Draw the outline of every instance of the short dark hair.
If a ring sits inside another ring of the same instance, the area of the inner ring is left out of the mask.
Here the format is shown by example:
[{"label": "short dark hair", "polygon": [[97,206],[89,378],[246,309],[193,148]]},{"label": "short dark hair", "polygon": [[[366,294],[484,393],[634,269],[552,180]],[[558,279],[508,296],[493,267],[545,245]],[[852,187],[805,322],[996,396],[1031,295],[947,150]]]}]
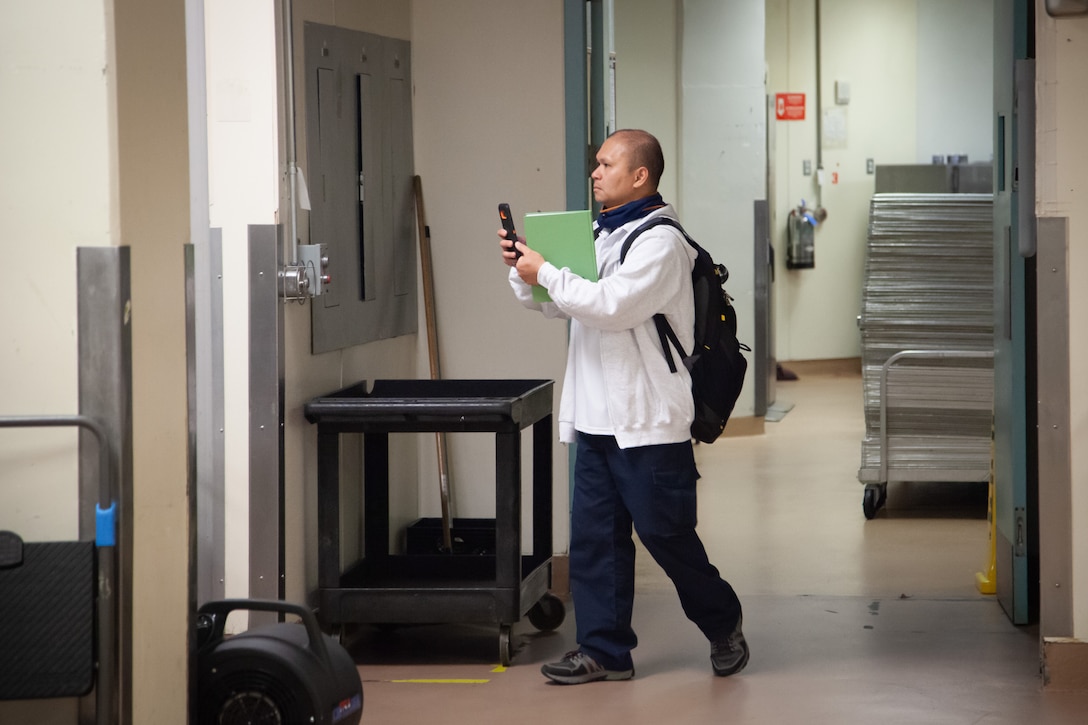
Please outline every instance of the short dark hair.
[{"label": "short dark hair", "polygon": [[644,167],[648,170],[649,180],[653,188],[657,188],[664,170],[664,159],[662,150],[658,139],[649,132],[639,129],[622,129],[612,132],[611,136],[619,136],[628,149],[632,168]]}]

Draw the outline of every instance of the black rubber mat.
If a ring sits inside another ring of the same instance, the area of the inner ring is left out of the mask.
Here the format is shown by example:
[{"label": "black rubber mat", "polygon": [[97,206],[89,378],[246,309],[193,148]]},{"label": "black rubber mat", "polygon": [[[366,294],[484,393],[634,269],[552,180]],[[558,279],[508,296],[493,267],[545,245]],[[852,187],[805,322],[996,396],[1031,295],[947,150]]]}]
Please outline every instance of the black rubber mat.
[{"label": "black rubber mat", "polygon": [[11,565],[11,546],[7,547],[6,565],[0,569],[0,700],[50,698],[79,696],[89,693],[94,683],[95,649],[95,548],[93,542],[23,543],[21,563]]}]

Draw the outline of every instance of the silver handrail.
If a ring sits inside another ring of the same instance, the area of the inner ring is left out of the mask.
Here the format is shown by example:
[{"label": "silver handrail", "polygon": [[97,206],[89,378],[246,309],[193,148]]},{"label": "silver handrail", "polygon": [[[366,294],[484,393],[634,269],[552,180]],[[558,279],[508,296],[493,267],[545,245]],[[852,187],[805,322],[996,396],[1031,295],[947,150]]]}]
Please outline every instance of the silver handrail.
[{"label": "silver handrail", "polygon": [[97,488],[99,503],[102,508],[108,508],[112,502],[112,486],[110,476],[109,451],[106,432],[102,426],[96,419],[80,415],[59,415],[57,416],[0,416],[0,428],[59,427],[80,427],[89,431],[96,437],[98,447],[99,469]]}]

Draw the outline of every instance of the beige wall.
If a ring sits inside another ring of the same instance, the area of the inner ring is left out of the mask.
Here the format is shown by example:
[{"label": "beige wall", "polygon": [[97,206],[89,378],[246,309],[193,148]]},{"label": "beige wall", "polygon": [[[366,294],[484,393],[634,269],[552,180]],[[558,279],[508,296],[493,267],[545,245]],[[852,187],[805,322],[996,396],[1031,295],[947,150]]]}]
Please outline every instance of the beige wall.
[{"label": "beige wall", "polygon": [[[444,378],[561,377],[565,345],[565,326],[540,320],[513,304],[497,254],[495,205],[509,200],[516,212],[563,207],[562,9],[537,5],[523,17],[490,0],[453,6],[446,3],[375,1],[362,4],[304,0],[294,3],[298,165],[306,172],[306,81],[303,71],[303,24],[310,21],[412,40],[416,171],[422,178],[434,258],[438,326]],[[226,337],[227,417],[227,594],[245,595],[249,583],[246,508],[248,498],[246,374],[247,344],[246,225],[271,223],[283,170],[274,153],[277,146],[275,67],[278,53],[254,27],[267,28],[274,10],[256,2],[251,8],[208,8],[209,129],[212,224],[223,228],[225,280]],[[306,601],[316,585],[316,435],[301,413],[307,400],[361,379],[428,377],[427,348],[423,335],[411,335],[320,355],[310,354],[310,306],[286,305],[285,314],[285,380],[286,582],[288,599]],[[438,478],[433,436],[394,436],[391,443],[401,480],[419,484],[394,487],[391,525],[395,532],[419,516],[438,516]],[[450,466],[455,516],[486,516],[493,513],[493,458],[489,436],[450,436]],[[358,553],[359,523],[349,515],[343,520],[346,558]],[[357,444],[344,439],[347,473],[359,469]],[[565,551],[566,515],[555,516],[556,547]],[[560,473],[555,510],[566,511],[566,487]],[[348,482],[343,491],[346,508],[358,501],[357,485]],[[566,471],[566,450],[556,445],[555,470]],[[308,240],[308,212],[300,211],[299,226],[303,241]],[[424,329],[422,303],[418,329]]]},{"label": "beige wall", "polygon": [[187,681],[189,541],[187,450],[185,315],[183,245],[190,242],[190,208],[184,3],[179,0],[127,0],[113,4],[116,24],[116,77],[120,242],[132,247],[133,443],[133,496],[134,506],[132,664],[133,722],[180,723],[187,706],[187,693],[177,685]]},{"label": "beige wall", "polygon": [[[307,601],[317,584],[316,431],[303,417],[303,406],[311,399],[362,379],[372,380],[384,377],[410,377],[414,374],[416,337],[408,336],[356,348],[315,355],[310,354],[310,305],[283,305],[285,357],[284,365],[285,475],[286,597],[292,601]],[[339,26],[406,39],[410,32],[410,4],[388,0],[374,0],[363,3],[337,2],[333,0],[305,0],[294,3],[294,34],[297,141],[296,151],[300,168],[306,172],[306,86],[304,68],[304,22]],[[415,496],[393,491],[391,508],[403,520],[414,516]],[[393,459],[416,456],[413,446],[392,450]],[[308,239],[307,216],[303,210],[298,224],[304,244]],[[347,516],[345,538],[358,528]],[[348,542],[345,553],[349,555],[359,550],[357,542]],[[280,208],[280,222],[286,221],[287,210]],[[345,484],[345,490],[350,497],[355,487]],[[358,471],[358,460],[347,470]],[[330,272],[336,277],[335,259]],[[406,475],[412,476],[414,469],[410,465]],[[282,123],[279,142],[283,142]]]},{"label": "beige wall", "polygon": [[1088,453],[1078,442],[1088,438],[1088,383],[1082,373],[1088,366],[1088,333],[1079,313],[1088,308],[1088,290],[1082,282],[1088,272],[1088,249],[1085,244],[1085,234],[1088,229],[1088,210],[1084,203],[1084,191],[1088,186],[1088,146],[1081,131],[1088,109],[1088,82],[1083,71],[1088,61],[1088,17],[1054,19],[1047,16],[1041,0],[1037,4],[1037,61],[1036,65],[1037,131],[1037,213],[1039,217],[1067,217],[1069,237],[1068,261],[1069,299],[1069,391],[1072,488],[1073,582],[1073,637],[1088,642],[1088,568],[1084,564],[1088,557]]},{"label": "beige wall", "polygon": [[[101,6],[90,3],[67,3],[59,18],[54,4],[32,4],[15,11],[6,6],[0,12],[0,83],[5,97],[0,148],[7,169],[0,179],[0,226],[8,259],[28,259],[25,272],[9,275],[10,304],[0,316],[0,372],[4,381],[0,415],[75,414],[78,406],[76,346],[76,246],[115,244],[118,235],[112,224],[111,113],[105,22]],[[24,539],[34,541],[75,538],[77,529],[75,432],[71,431],[2,431],[0,437],[4,505],[0,507],[0,529],[17,530]],[[54,38],[50,52],[42,53],[41,37]]]},{"label": "beige wall", "polygon": [[[528,211],[564,209],[562,6],[538,3],[513,14],[498,0],[456,3],[417,0],[411,4],[389,0],[369,3],[295,2],[296,68],[302,68],[302,22],[311,21],[412,40],[413,106],[416,172],[421,176],[434,259],[436,304],[443,378],[561,378],[565,351],[565,325],[546,321],[519,308],[513,301],[498,252],[496,204],[508,200],[519,217]],[[316,586],[316,434],[301,410],[309,399],[361,379],[429,377],[425,335],[411,335],[320,355],[310,354],[310,308],[292,305],[285,307],[286,379],[287,590],[289,599],[304,600]],[[392,437],[392,454],[402,481],[418,481],[416,485],[392,487],[392,530],[397,531],[419,516],[439,516],[438,477],[433,435]],[[494,514],[494,439],[481,434],[449,436],[450,474],[454,516],[482,517]],[[556,511],[566,512],[566,449],[556,444]],[[555,516],[556,548],[565,552],[567,534],[566,515]],[[306,170],[304,113],[299,112],[299,164]],[[295,81],[300,104],[305,103],[305,81],[298,70]],[[358,534],[358,523],[345,517],[345,540]],[[358,552],[358,541],[347,540],[343,552],[349,557]],[[343,488],[347,506],[358,492],[353,484]],[[424,330],[422,302],[418,330]]]},{"label": "beige wall", "polygon": [[[0,121],[0,152],[6,170],[0,179],[0,233],[8,260],[27,259],[9,279],[9,302],[0,318],[0,415],[74,414],[78,412],[77,351],[76,247],[116,245],[119,235],[112,213],[115,203],[115,167],[111,95],[106,20],[101,3],[60,2],[5,5],[0,10],[0,86],[3,90],[5,111]],[[25,541],[54,541],[78,538],[77,437],[75,430],[28,430],[0,429],[0,530],[16,531]],[[0,722],[71,723],[75,701],[57,702],[0,703]],[[42,38],[52,39],[45,53]]]},{"label": "beige wall", "polygon": [[[412,4],[414,82],[415,167],[423,183],[434,260],[437,319],[444,378],[544,378],[561,381],[565,358],[566,325],[560,321],[547,321],[515,304],[499,254],[497,203],[508,201],[519,225],[525,212],[565,210],[565,158],[562,3],[523,3],[512,13],[510,4],[495,0],[474,0],[454,4],[441,0],[415,0]],[[492,435],[453,436],[450,460],[455,514],[462,516],[494,515],[494,460]],[[556,442],[554,449],[556,515],[553,527],[557,552],[567,551],[567,450]],[[420,510],[438,512],[438,478],[432,437],[421,446]],[[421,335],[416,368],[426,375],[426,343]]]},{"label": "beige wall", "polygon": [[[6,382],[4,413],[76,413],[75,247],[125,244],[132,248],[133,439],[134,521],[122,523],[134,527],[133,708],[135,722],[184,723],[186,667],[188,551],[183,246],[189,239],[189,195],[184,19],[181,0],[103,4],[68,2],[24,5],[3,11],[0,71],[8,109],[21,109],[4,115],[4,154],[7,166],[2,193],[6,244],[24,243],[34,268],[13,278],[20,311],[4,316],[0,369]],[[31,539],[75,538],[74,437],[44,433],[31,437],[14,456],[4,443],[5,470],[34,486],[16,491],[15,506],[3,505],[1,527],[28,532]],[[45,722],[64,715],[68,706],[45,702],[27,705],[28,710],[2,711],[4,722]]]}]

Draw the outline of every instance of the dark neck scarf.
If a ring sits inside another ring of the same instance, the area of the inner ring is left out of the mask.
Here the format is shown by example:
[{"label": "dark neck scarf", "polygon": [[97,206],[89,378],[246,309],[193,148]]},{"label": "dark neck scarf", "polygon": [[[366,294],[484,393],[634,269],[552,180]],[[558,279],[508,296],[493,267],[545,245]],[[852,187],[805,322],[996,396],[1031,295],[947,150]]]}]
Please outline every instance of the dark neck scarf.
[{"label": "dark neck scarf", "polygon": [[599,229],[614,230],[629,222],[640,218],[666,205],[659,192],[653,195],[632,201],[616,207],[602,210],[597,220]]}]

